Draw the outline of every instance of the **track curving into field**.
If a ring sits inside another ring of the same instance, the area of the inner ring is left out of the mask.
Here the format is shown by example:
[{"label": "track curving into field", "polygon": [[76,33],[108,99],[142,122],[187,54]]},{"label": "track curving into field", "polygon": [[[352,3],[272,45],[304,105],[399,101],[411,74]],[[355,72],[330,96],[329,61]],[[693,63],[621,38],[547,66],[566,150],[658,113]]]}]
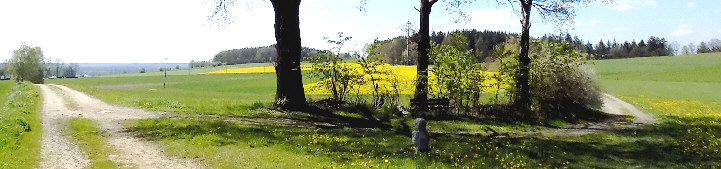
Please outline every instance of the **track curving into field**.
[{"label": "track curving into field", "polygon": [[[601,121],[569,125],[561,128],[549,128],[533,131],[498,133],[490,129],[487,131],[461,132],[434,132],[437,134],[449,134],[472,135],[480,135],[496,137],[515,137],[519,138],[528,137],[563,137],[578,136],[592,133],[617,130],[627,129],[654,124],[658,120],[652,115],[642,111],[630,104],[612,95],[604,93],[602,97],[603,102],[602,111],[613,116]],[[632,117],[630,121],[624,117]]]},{"label": "track curving into field", "polygon": [[653,115],[643,112],[634,106],[618,98],[609,94],[604,93],[603,98],[604,104],[602,109],[604,113],[619,115],[629,115],[634,117],[633,122],[635,124],[652,124],[656,122],[656,120]]},{"label": "track curving into field", "polygon": [[656,123],[656,118],[652,115],[642,111],[630,104],[612,95],[603,92],[602,100],[603,100],[602,112],[613,115],[628,116],[632,117],[631,121],[625,121],[617,117],[613,117],[600,122],[592,122],[572,125],[561,128],[551,128],[533,132],[518,133],[516,136],[522,137],[531,136],[560,136],[564,137],[571,136],[576,136],[598,132],[633,128]]},{"label": "track curving into field", "polygon": [[123,127],[122,122],[129,119],[137,119],[158,118],[167,115],[133,108],[122,107],[111,105],[78,91],[59,85],[48,84],[50,85],[39,85],[43,99],[43,106],[42,117],[44,130],[42,135],[40,168],[87,168],[90,163],[85,153],[80,150],[72,138],[64,133],[68,126],[68,119],[72,117],[81,117],[90,119],[99,123],[98,129],[102,132],[108,145],[116,150],[109,155],[110,159],[126,168],[206,168],[196,161],[189,158],[177,159],[164,155],[159,146],[147,141],[134,137]]}]

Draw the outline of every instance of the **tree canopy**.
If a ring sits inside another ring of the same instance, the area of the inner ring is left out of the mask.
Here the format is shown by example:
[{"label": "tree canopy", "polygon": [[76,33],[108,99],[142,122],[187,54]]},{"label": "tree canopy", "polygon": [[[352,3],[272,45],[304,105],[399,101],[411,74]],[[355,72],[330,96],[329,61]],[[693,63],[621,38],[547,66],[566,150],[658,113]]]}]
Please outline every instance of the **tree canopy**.
[{"label": "tree canopy", "polygon": [[43,69],[43,64],[44,58],[42,49],[39,47],[26,44],[22,44],[18,49],[14,50],[12,57],[8,60],[8,69],[10,73],[17,82],[28,81],[38,84],[43,83],[43,78],[44,74]]}]

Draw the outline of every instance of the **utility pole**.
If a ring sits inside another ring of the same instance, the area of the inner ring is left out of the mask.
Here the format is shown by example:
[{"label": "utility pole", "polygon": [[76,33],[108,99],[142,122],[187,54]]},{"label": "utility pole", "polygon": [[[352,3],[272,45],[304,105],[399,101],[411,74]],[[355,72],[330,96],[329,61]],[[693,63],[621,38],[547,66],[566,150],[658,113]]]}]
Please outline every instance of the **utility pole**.
[{"label": "utility pole", "polygon": [[406,45],[405,56],[403,59],[402,64],[410,64],[410,61],[409,56],[411,49],[409,48],[410,46],[411,33],[415,34],[415,30],[413,30],[413,27],[416,25],[410,21],[407,21],[404,25],[400,27],[401,30],[407,33],[406,40]]},{"label": "utility pole", "polygon": [[163,69],[164,73],[164,81],[163,85],[164,89],[166,88],[167,76],[167,62],[168,58],[165,58],[165,65]]}]

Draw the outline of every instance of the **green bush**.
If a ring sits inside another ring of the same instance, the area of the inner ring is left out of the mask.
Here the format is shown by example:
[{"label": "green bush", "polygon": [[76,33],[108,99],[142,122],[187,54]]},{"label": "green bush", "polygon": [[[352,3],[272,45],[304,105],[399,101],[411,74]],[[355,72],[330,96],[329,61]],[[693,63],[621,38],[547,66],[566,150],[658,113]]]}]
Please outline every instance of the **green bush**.
[{"label": "green bush", "polygon": [[[531,77],[530,81],[533,99],[533,108],[543,116],[549,118],[575,119],[594,116],[595,110],[602,106],[601,94],[599,88],[596,83],[594,73],[590,68],[585,65],[586,61],[586,56],[575,50],[567,43],[557,42],[538,41],[532,48],[531,53],[532,61],[530,69]],[[519,49],[515,47],[517,42],[510,41],[511,44],[505,44],[499,47],[498,52],[502,57],[501,73],[509,76],[515,79],[518,68],[517,53],[512,51]]]},{"label": "green bush", "polygon": [[575,119],[577,115],[586,117],[591,116],[587,110],[600,109],[602,105],[601,95],[599,89],[595,81],[595,77],[593,72],[589,67],[585,66],[586,57],[578,51],[574,51],[572,47],[566,43],[562,43],[540,42],[540,52],[533,56],[531,75],[531,84],[533,95],[538,109],[548,117],[570,118]]},{"label": "green bush", "polygon": [[365,58],[360,58],[357,62],[362,71],[361,85],[370,85],[372,88],[371,92],[372,94],[372,105],[376,108],[388,107],[393,108],[398,105],[400,94],[399,86],[400,88],[399,80],[396,74],[394,74],[392,70],[382,68],[383,63],[378,58],[382,57],[380,52],[375,50],[383,46],[379,43],[371,45],[366,51],[369,57]]},{"label": "green bush", "polygon": [[352,37],[348,36],[344,36],[342,32],[338,32],[338,40],[332,40],[327,37],[323,37],[330,44],[337,45],[332,48],[336,51],[334,52],[328,50],[320,51],[313,57],[306,57],[305,60],[312,62],[312,67],[311,76],[320,80],[320,86],[329,90],[333,97],[332,99],[336,101],[344,102],[346,94],[355,86],[358,86],[364,76],[349,64],[345,64],[341,55],[341,51],[345,42],[349,41]]},{"label": "green bush", "polygon": [[430,72],[436,76],[435,81],[430,81],[430,93],[437,96],[448,97],[458,112],[467,112],[481,105],[480,100],[484,87],[490,87],[484,82],[490,78],[482,69],[482,66],[475,59],[471,51],[465,49],[467,45],[465,36],[459,32],[451,32],[448,36],[443,45],[433,45],[431,56],[435,66],[430,68]]}]

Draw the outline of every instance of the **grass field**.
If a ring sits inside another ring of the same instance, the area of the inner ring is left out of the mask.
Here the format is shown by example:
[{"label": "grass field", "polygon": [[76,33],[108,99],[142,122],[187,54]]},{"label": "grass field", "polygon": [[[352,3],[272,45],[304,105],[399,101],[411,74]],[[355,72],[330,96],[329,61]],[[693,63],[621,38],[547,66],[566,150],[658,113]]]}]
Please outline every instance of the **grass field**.
[{"label": "grass field", "polygon": [[[721,75],[721,53],[712,53],[687,56],[660,57],[607,60],[595,62],[599,80],[606,91],[614,94],[636,105],[643,110],[655,114],[662,122],[654,127],[634,132],[638,138],[651,138],[659,140],[658,147],[664,147],[662,152],[666,157],[667,161],[689,161],[691,166],[705,168],[717,168],[721,165],[717,159],[721,159]],[[676,158],[667,158],[676,156]]]},{"label": "grass field", "polygon": [[[721,79],[716,72],[721,71],[721,53],[690,56],[658,57],[594,61],[600,84],[604,90],[636,105],[661,119],[659,123],[647,127],[569,137],[491,138],[483,136],[444,134],[435,134],[431,143],[433,151],[426,154],[416,154],[411,147],[409,133],[401,133],[378,128],[359,128],[351,125],[332,129],[290,127],[265,123],[260,125],[236,123],[218,118],[167,118],[130,121],[128,125],[140,136],[164,144],[169,155],[196,157],[213,167],[222,168],[454,168],[691,168],[707,168],[720,167],[721,152],[721,101],[719,97]],[[169,84],[167,89],[162,89],[161,76],[121,77],[53,80],[49,82],[63,84],[82,90],[112,103],[154,110],[193,114],[214,114],[232,118],[258,118],[304,120],[293,113],[281,113],[261,108],[273,101],[274,83],[274,74],[216,75],[176,75],[168,77]],[[433,131],[479,131],[489,127],[505,132],[535,130],[542,126],[486,121],[482,122],[466,121],[431,121],[428,127]],[[360,118],[365,116],[351,111],[336,114]],[[305,120],[312,120],[313,116],[305,116]],[[306,78],[305,83],[313,81]],[[400,121],[391,121],[395,125]]]},{"label": "grass field", "polygon": [[600,81],[604,90],[613,94],[632,96],[643,96],[682,99],[691,99],[695,100],[717,102],[721,101],[721,53],[712,53],[689,56],[681,56],[638,58],[609,60],[598,61],[594,63]]},{"label": "grass field", "polygon": [[40,113],[40,96],[37,87],[27,83],[17,84],[13,81],[0,81],[0,162],[0,168],[32,168],[36,167],[40,154],[40,139],[42,132]]},{"label": "grass field", "polygon": [[163,88],[163,76],[106,77],[51,80],[47,83],[54,83],[63,84],[83,91],[112,103],[135,107],[139,107],[152,110],[196,114],[207,114],[241,116],[248,116],[248,110],[256,103],[267,105],[273,101],[275,88],[275,74],[265,73],[261,74],[229,75],[176,75],[168,76],[166,88]]}]

